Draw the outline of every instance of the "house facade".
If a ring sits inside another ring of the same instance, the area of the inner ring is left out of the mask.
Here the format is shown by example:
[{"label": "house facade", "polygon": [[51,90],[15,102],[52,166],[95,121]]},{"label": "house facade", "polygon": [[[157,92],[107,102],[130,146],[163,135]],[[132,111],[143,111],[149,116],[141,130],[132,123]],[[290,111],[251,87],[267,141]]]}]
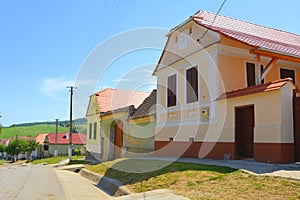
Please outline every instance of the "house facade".
[{"label": "house facade", "polygon": [[[48,157],[55,156],[55,150],[57,150],[57,155],[68,155],[69,137],[69,133],[58,133],[57,136],[57,140],[56,137],[56,133],[50,133],[45,136],[42,153],[44,157]],[[82,155],[85,153],[86,135],[87,134],[79,133],[72,133],[72,150],[79,149]]]},{"label": "house facade", "polygon": [[[86,116],[87,120],[87,146],[86,159],[90,159],[102,161],[111,160],[122,157],[127,157],[134,156],[136,152],[144,154],[146,153],[153,152],[154,145],[154,139],[153,135],[154,129],[154,122],[148,120],[150,119],[149,115],[143,116],[145,119],[140,119],[142,116],[132,119],[129,118],[136,112],[138,107],[145,101],[150,94],[149,92],[144,92],[108,88],[91,95]],[[145,125],[146,122],[148,126],[143,126],[143,132],[138,131],[140,126]],[[152,137],[152,145],[148,138],[150,134]],[[140,120],[139,122],[133,120]]]},{"label": "house facade", "polygon": [[170,31],[167,35],[168,39],[163,52],[154,73],[157,77],[157,103],[161,108],[156,110],[155,143],[155,156],[163,156],[232,159],[252,158],[257,161],[273,163],[288,163],[300,160],[300,144],[299,111],[298,88],[300,84],[300,36],[290,33],[207,12],[201,10],[184,22]]}]

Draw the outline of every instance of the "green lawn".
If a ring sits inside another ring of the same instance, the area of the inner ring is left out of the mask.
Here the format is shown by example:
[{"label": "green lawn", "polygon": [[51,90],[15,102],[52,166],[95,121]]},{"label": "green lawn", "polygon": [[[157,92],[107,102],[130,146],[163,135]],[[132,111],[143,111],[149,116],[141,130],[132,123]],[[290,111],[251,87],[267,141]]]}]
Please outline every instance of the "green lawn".
[{"label": "green lawn", "polygon": [[[67,157],[69,156],[61,156],[57,157],[54,157],[42,159],[40,159],[29,162],[31,164],[39,164],[43,163],[52,164],[57,164],[61,161],[69,158]],[[87,162],[83,160],[86,157],[82,156],[72,156],[72,161],[68,164],[87,164]]]},{"label": "green lawn", "polygon": [[[1,135],[0,133],[0,138],[8,138],[16,136],[16,135],[21,136],[32,136],[34,137],[41,133],[49,133],[54,132],[56,131],[56,127],[55,125],[41,124],[42,125],[25,126],[17,127],[13,127],[3,128]],[[64,127],[59,127],[59,132],[67,132],[68,130],[68,128]]]},{"label": "green lawn", "polygon": [[[85,166],[89,170],[119,180],[129,188],[132,192],[143,192],[158,189],[167,188],[178,194],[185,196],[192,199],[279,199],[300,199],[300,181],[290,180],[272,177],[255,176],[241,171],[226,167],[213,166],[185,163],[169,163],[162,161],[145,160],[135,159],[120,159],[115,161],[103,163],[96,165]],[[144,173],[138,173],[146,170],[151,171]]]}]

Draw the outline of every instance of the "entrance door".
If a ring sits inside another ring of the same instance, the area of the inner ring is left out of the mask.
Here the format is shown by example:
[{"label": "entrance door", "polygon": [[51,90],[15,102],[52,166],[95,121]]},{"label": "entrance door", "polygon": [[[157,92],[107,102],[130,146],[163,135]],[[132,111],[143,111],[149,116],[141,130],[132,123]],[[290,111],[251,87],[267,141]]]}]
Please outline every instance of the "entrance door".
[{"label": "entrance door", "polygon": [[114,159],[121,158],[122,156],[123,139],[123,123],[121,121],[117,121],[119,122],[115,125],[115,130],[114,147]]},{"label": "entrance door", "polygon": [[236,128],[235,133],[236,151],[237,157],[248,158],[253,158],[254,148],[254,118],[254,106],[248,106],[244,107],[236,108],[235,113],[235,126]]},{"label": "entrance door", "polygon": [[295,97],[294,100],[294,132],[295,156],[295,161],[300,161],[300,97]]}]

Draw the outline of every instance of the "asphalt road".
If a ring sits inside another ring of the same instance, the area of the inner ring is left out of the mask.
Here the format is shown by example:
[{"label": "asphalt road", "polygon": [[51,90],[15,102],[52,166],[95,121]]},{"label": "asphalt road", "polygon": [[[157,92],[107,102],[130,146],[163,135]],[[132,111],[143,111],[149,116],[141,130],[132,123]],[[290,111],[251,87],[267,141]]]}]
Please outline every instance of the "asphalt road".
[{"label": "asphalt road", "polygon": [[49,200],[82,199],[86,199],[90,200],[95,199],[106,199],[111,198],[106,194],[86,179],[77,174],[71,172],[60,170],[56,170],[51,167],[36,165],[38,166],[30,165],[16,165],[8,164],[0,167],[0,199],[3,200],[9,199],[26,200]]}]

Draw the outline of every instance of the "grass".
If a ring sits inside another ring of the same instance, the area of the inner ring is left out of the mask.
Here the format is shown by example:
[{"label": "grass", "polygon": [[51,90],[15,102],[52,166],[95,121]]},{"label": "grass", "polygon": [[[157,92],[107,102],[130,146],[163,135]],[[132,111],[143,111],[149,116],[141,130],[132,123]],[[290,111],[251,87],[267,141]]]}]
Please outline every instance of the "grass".
[{"label": "grass", "polygon": [[3,165],[3,161],[1,159],[0,161],[0,165]]},{"label": "grass", "polygon": [[[204,165],[185,163],[173,163],[169,164],[163,161],[144,160],[136,159],[120,159],[115,161],[94,165],[85,166],[89,170],[119,180],[129,188],[132,192],[142,192],[164,188],[169,189],[176,193],[192,199],[300,199],[300,181],[282,179],[273,177],[257,176],[251,175],[241,171],[226,167]],[[157,170],[144,173],[133,173],[145,170],[157,169]],[[132,172],[127,172],[129,170]]]},{"label": "grass", "polygon": [[[43,163],[52,164],[57,164],[61,161],[69,158],[67,157],[69,156],[60,156],[58,157],[53,157],[41,159],[31,161],[30,164],[39,164]],[[84,159],[84,156],[72,156],[72,161],[68,164],[87,164],[87,162],[81,159]]]},{"label": "grass", "polygon": [[[45,124],[41,124],[39,125],[28,126],[12,127],[4,128],[2,129],[2,133],[0,134],[0,138],[8,138],[16,136],[16,135],[21,136],[30,136],[34,137],[41,133],[48,133],[55,132],[56,130],[56,126],[54,125]],[[68,130],[68,128],[64,127],[59,127],[59,132],[67,132]]]}]

